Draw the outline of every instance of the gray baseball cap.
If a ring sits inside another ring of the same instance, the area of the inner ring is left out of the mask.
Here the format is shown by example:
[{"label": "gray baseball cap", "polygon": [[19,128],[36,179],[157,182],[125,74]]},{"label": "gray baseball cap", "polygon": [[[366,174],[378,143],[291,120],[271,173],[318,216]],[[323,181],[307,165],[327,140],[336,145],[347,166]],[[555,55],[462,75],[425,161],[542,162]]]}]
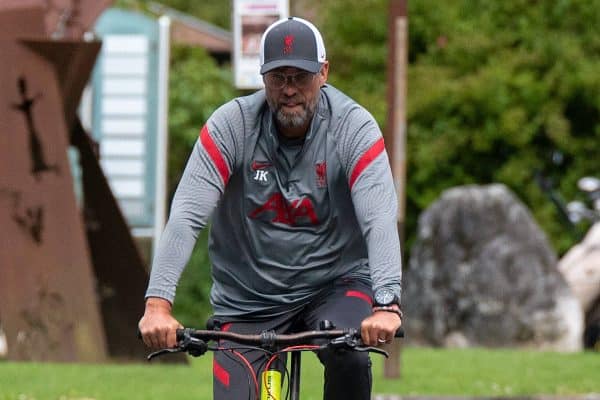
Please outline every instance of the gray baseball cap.
[{"label": "gray baseball cap", "polygon": [[303,19],[295,17],[290,18],[282,19],[270,25],[262,36],[260,48],[260,73],[264,74],[271,70],[281,67],[294,67],[314,73],[318,73],[326,59],[326,52],[321,34],[313,24]]}]

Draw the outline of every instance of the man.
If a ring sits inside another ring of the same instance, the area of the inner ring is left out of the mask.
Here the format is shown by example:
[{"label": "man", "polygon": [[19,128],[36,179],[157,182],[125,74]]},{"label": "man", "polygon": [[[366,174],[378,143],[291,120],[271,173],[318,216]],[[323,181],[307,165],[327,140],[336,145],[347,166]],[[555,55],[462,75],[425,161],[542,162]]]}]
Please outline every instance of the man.
[{"label": "man", "polygon": [[[379,128],[371,115],[352,100],[326,83],[329,67],[321,34],[311,23],[298,17],[276,21],[267,29],[261,40],[261,68],[265,89],[227,103],[217,110],[202,129],[173,201],[170,217],[154,260],[146,301],[145,313],[139,324],[145,343],[154,349],[175,346],[175,329],[181,326],[170,314],[177,282],[194,246],[199,231],[212,219],[209,247],[213,281],[211,299],[216,319],[225,330],[248,333],[272,329],[280,333],[317,329],[321,320],[329,320],[338,328],[360,327],[363,339],[367,345],[380,345],[391,340],[401,324],[400,299],[401,284],[400,248],[396,225],[397,201],[388,160]],[[370,360],[365,352],[320,352],[319,357],[325,368],[325,399],[369,399],[371,388]],[[249,396],[245,368],[220,352],[215,355],[214,399],[237,399]],[[261,354],[245,353],[257,369],[262,361]]]}]

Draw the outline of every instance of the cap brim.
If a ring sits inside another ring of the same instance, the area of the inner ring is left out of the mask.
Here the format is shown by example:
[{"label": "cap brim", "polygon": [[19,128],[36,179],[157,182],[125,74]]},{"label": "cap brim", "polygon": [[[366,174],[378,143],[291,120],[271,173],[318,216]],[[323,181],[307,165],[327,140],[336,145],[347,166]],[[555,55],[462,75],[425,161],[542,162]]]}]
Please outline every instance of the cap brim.
[{"label": "cap brim", "polygon": [[308,71],[312,73],[316,73],[319,72],[323,64],[318,62],[306,60],[277,60],[266,63],[261,67],[260,72],[262,75],[274,69],[282,67],[293,67]]}]

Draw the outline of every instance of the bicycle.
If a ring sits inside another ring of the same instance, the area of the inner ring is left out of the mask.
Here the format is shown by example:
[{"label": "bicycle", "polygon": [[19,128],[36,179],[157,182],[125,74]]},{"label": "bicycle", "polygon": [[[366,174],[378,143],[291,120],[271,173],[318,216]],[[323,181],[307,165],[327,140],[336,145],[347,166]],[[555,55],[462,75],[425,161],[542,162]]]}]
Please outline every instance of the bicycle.
[{"label": "bicycle", "polygon": [[[190,328],[177,329],[177,344],[175,348],[162,349],[148,355],[148,361],[160,355],[184,352],[196,357],[204,355],[208,351],[227,351],[238,357],[242,363],[248,370],[254,386],[254,399],[267,400],[281,400],[283,383],[281,373],[276,369],[271,369],[272,364],[278,359],[279,355],[291,352],[290,370],[284,369],[288,382],[286,397],[292,400],[299,400],[300,386],[301,353],[305,351],[315,351],[329,348],[371,352],[390,357],[386,351],[376,347],[366,346],[362,343],[360,330],[355,328],[345,329],[335,329],[329,321],[323,321],[320,325],[320,330],[307,331],[289,334],[277,334],[272,331],[264,331],[259,334],[241,334],[232,332],[216,330],[201,330]],[[256,373],[250,363],[236,350],[240,349],[258,349],[265,353],[264,369],[259,380]],[[225,339],[239,345],[231,347],[221,347],[218,342]],[[328,340],[323,344],[308,344],[317,339]],[[403,329],[396,331],[395,337],[404,337]],[[216,342],[216,345],[209,345],[209,342]]]}]

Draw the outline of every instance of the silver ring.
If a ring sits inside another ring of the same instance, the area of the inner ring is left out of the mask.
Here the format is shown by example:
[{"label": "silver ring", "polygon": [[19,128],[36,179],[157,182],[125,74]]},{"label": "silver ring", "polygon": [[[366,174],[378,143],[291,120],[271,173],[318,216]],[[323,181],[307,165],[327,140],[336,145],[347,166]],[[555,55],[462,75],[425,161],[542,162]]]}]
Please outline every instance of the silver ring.
[{"label": "silver ring", "polygon": [[382,344],[387,342],[385,339],[379,338],[378,337],[377,341]]}]

